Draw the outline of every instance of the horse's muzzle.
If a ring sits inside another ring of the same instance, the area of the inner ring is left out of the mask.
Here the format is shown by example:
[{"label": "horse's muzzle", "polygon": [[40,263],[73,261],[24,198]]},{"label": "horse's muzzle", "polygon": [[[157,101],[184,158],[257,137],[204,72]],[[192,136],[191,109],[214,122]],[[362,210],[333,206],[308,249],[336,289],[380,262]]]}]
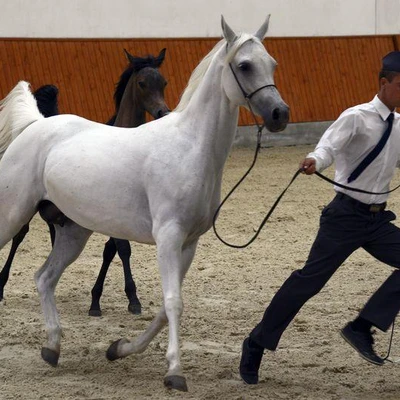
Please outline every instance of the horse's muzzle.
[{"label": "horse's muzzle", "polygon": [[162,118],[164,116],[170,113],[171,112],[168,108],[166,109],[161,109],[157,111],[156,115],[156,119]]},{"label": "horse's muzzle", "polygon": [[275,107],[265,115],[263,115],[264,122],[267,129],[272,132],[277,132],[281,131],[285,129],[289,121],[289,108],[284,102],[283,104]]}]

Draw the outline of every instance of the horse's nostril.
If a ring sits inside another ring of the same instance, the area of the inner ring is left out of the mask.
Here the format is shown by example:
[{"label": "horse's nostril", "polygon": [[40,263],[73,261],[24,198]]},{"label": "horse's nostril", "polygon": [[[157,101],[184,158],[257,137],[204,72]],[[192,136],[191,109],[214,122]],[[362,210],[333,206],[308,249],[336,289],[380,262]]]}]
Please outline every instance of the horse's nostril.
[{"label": "horse's nostril", "polygon": [[272,113],[272,119],[275,120],[279,120],[281,115],[279,108],[275,108]]},{"label": "horse's nostril", "polygon": [[161,118],[163,115],[162,109],[161,111],[160,109],[157,113],[157,119]]}]

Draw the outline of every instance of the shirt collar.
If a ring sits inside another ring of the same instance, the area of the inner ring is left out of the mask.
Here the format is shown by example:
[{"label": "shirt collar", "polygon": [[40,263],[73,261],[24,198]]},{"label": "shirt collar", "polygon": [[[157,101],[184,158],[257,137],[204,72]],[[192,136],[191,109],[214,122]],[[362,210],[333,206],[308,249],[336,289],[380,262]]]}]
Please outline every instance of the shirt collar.
[{"label": "shirt collar", "polygon": [[391,112],[387,106],[381,101],[377,95],[375,95],[375,96],[371,102],[371,103],[375,108],[383,120],[386,121],[387,118]]}]

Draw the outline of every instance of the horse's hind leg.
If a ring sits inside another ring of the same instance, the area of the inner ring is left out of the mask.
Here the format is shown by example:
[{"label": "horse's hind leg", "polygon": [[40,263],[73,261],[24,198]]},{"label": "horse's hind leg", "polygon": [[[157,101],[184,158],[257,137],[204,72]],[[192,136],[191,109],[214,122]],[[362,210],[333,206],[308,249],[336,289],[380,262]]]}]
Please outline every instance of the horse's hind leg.
[{"label": "horse's hind leg", "polygon": [[141,304],[137,296],[136,290],[136,286],[132,276],[130,264],[131,251],[131,247],[129,241],[125,240],[118,239],[114,239],[119,256],[123,264],[124,275],[125,281],[125,292],[127,297],[129,301],[128,310],[133,314],[141,314]]},{"label": "horse's hind leg", "polygon": [[158,249],[164,296],[164,304],[145,332],[140,335],[132,342],[124,338],[112,343],[107,352],[106,357],[111,361],[122,358],[134,353],[140,353],[144,351],[152,340],[168,322],[169,324],[169,342],[167,354],[167,359],[169,363],[169,369],[164,379],[164,383],[166,387],[183,391],[187,391],[186,379],[183,375],[180,363],[179,340],[178,332],[179,328],[179,319],[182,312],[183,306],[181,298],[181,286],[184,278],[192,262],[197,245],[197,240],[180,251],[178,249],[175,255],[181,262],[181,269],[175,265],[162,262],[162,247]]},{"label": "horse's hind leg", "polygon": [[89,316],[101,316],[102,312],[101,311],[100,303],[100,299],[102,295],[105,279],[110,265],[117,251],[115,240],[113,238],[109,238],[105,245],[103,252],[103,262],[97,279],[91,291],[92,299],[91,305],[89,311]]},{"label": "horse's hind leg", "polygon": [[69,220],[67,220],[63,227],[56,225],[56,236],[54,246],[48,258],[44,264],[35,275],[35,279],[41,303],[47,334],[47,342],[42,349],[42,358],[52,366],[57,365],[60,352],[61,328],[55,302],[54,293],[57,283],[59,279],[66,267],[76,260],[84,248],[88,239],[93,233]]},{"label": "horse's hind leg", "polygon": [[18,233],[13,239],[12,244],[9,255],[5,264],[0,274],[0,301],[3,300],[4,292],[4,288],[9,278],[10,269],[17,250],[19,246],[22,242],[26,235],[29,231],[29,224],[25,224],[22,228]]}]

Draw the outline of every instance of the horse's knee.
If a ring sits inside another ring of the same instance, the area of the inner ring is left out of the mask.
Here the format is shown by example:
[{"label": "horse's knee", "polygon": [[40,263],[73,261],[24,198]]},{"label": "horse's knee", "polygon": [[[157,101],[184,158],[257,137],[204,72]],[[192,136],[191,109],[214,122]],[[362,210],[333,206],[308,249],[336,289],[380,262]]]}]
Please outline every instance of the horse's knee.
[{"label": "horse's knee", "polygon": [[172,313],[176,313],[180,317],[183,311],[183,302],[181,298],[181,297],[176,296],[172,296],[170,297],[165,298],[164,302],[166,314],[167,316],[171,314]]}]

